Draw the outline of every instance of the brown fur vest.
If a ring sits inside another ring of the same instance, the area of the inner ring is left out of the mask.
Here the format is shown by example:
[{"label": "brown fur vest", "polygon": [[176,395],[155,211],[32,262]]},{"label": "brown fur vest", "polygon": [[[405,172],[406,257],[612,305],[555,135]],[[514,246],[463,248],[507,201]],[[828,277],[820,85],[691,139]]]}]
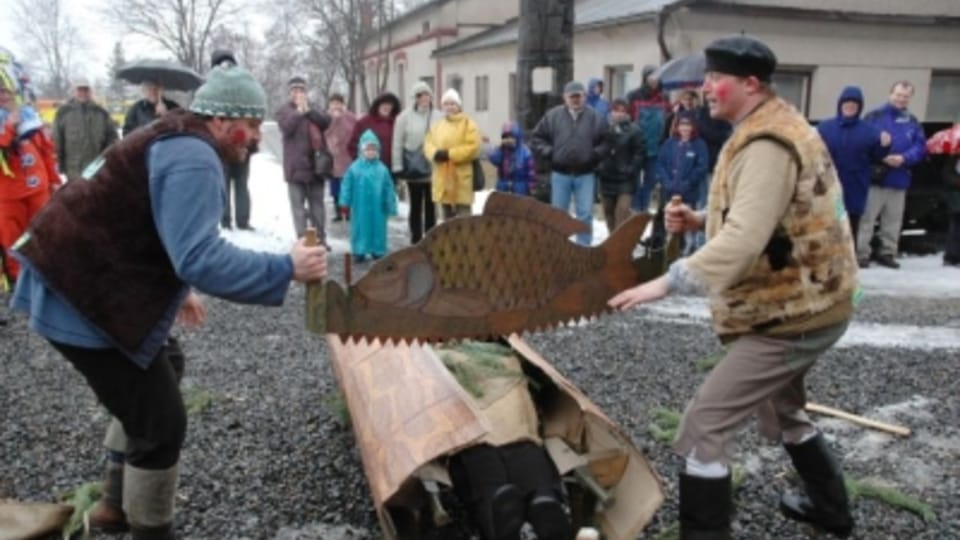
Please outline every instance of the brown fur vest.
[{"label": "brown fur vest", "polygon": [[759,332],[827,311],[843,303],[850,303],[857,288],[857,268],[850,230],[843,203],[840,183],[828,151],[815,129],[785,101],[777,98],[766,102],[740,123],[720,153],[708,200],[707,237],[711,238],[717,234],[734,197],[728,175],[731,162],[743,148],[758,139],[772,139],[787,148],[793,155],[799,169],[798,181],[791,201],[765,252],[754,264],[742,281],[711,299],[714,328],[720,337]]},{"label": "brown fur vest", "polygon": [[83,179],[67,183],[32,222],[27,233],[16,248],[42,276],[49,286],[128,354],[140,350],[156,324],[176,312],[174,303],[184,292],[184,284],[176,274],[155,227],[150,203],[147,158],[150,145],[161,138],[184,135],[197,137],[217,148],[202,118],[177,109],[158,120],[138,129],[110,148],[84,171]]}]

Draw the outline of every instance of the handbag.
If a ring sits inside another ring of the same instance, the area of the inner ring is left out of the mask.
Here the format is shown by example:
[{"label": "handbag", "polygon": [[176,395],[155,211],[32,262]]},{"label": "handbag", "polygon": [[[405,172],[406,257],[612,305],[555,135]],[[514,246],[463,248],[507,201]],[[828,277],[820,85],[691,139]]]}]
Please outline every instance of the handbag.
[{"label": "handbag", "polygon": [[323,179],[327,178],[332,176],[334,163],[333,155],[328,149],[327,143],[323,132],[316,124],[310,123],[310,129],[311,143],[313,147],[313,165],[314,175]]},{"label": "handbag", "polygon": [[473,191],[480,191],[484,189],[486,184],[485,176],[482,164],[480,159],[474,159],[472,162],[473,184]]},{"label": "handbag", "polygon": [[[423,149],[423,144],[414,150],[403,149],[402,157],[403,161],[400,177],[406,179],[418,179],[431,176],[432,172],[432,167],[430,162],[424,154]],[[428,115],[424,137],[429,130],[430,122],[432,115],[432,109]]]}]

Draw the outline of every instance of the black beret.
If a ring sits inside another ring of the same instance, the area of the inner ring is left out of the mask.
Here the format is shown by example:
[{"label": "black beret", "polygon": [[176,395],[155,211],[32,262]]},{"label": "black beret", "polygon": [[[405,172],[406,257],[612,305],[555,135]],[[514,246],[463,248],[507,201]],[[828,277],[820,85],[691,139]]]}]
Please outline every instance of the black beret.
[{"label": "black beret", "polygon": [[777,64],[776,56],[768,46],[759,40],[745,36],[734,36],[717,39],[709,45],[705,50],[707,71],[714,71],[743,77],[754,76],[764,82],[769,82]]}]

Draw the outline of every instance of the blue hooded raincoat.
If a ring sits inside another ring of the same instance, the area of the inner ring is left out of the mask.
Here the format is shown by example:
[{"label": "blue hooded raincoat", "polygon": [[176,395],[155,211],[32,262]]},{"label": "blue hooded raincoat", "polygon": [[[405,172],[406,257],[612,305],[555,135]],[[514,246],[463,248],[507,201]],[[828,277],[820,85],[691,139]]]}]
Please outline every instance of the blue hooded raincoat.
[{"label": "blue hooded raincoat", "polygon": [[524,142],[522,130],[516,122],[507,122],[503,127],[502,132],[512,134],[516,143],[514,148],[497,147],[488,152],[488,159],[497,169],[498,176],[496,186],[496,191],[526,195],[531,194],[536,184],[536,179],[533,154]]},{"label": "blue hooded raincoat", "polygon": [[[836,117],[822,122],[818,125],[818,130],[830,153],[842,184],[845,206],[848,213],[855,216],[863,216],[870,184],[871,165],[879,161],[886,155],[887,149],[880,145],[880,130],[871,124],[860,119],[863,108],[863,94],[858,86],[846,86],[838,97]],[[857,116],[845,117],[841,111],[841,104],[847,101],[854,101],[859,105]]]},{"label": "blue hooded raincoat", "polygon": [[595,110],[602,118],[606,120],[610,111],[610,106],[608,101],[599,94],[596,93],[598,86],[602,85],[603,81],[598,78],[591,78],[588,82],[588,86],[586,98],[586,104]]},{"label": "blue hooded raincoat", "polygon": [[351,250],[354,256],[368,256],[381,257],[387,253],[387,218],[397,214],[397,205],[396,194],[391,175],[386,166],[377,158],[367,160],[363,154],[363,148],[369,144],[376,145],[379,157],[380,141],[369,128],[360,137],[357,151],[358,159],[352,163],[344,175],[339,202],[340,206],[350,208]]}]

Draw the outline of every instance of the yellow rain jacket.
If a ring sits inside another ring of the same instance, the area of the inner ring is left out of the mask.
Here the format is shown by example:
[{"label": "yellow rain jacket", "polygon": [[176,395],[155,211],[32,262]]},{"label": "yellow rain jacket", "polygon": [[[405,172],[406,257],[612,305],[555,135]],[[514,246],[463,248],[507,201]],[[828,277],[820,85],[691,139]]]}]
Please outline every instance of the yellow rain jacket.
[{"label": "yellow rain jacket", "polygon": [[434,163],[432,178],[432,194],[434,202],[445,204],[470,205],[473,201],[473,172],[472,163],[481,153],[481,138],[475,122],[461,112],[446,117],[432,126],[424,141],[424,152],[428,160],[433,161],[434,154],[441,149],[448,150],[449,160],[443,163]]}]

